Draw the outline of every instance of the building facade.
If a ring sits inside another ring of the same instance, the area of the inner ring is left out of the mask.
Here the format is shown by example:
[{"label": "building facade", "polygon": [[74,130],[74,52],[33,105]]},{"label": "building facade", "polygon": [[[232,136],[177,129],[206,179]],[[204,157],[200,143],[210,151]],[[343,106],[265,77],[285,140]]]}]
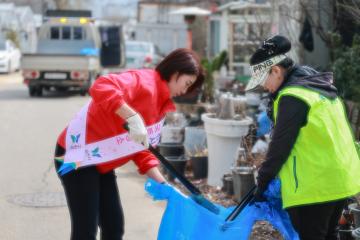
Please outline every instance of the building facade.
[{"label": "building facade", "polygon": [[36,28],[36,23],[34,15],[30,7],[26,6],[17,6],[13,3],[0,3],[0,34],[4,36],[12,35],[12,40],[16,42],[20,48],[23,53],[30,53],[36,50],[37,37]]},{"label": "building facade", "polygon": [[277,17],[272,10],[272,5],[267,1],[235,1],[227,3],[219,7],[215,13],[210,17],[209,46],[209,54],[211,57],[216,55],[220,52],[224,50],[228,51],[229,61],[229,70],[235,73],[236,76],[249,76],[249,59],[251,55],[255,50],[263,39],[277,32],[278,27],[277,22]]}]

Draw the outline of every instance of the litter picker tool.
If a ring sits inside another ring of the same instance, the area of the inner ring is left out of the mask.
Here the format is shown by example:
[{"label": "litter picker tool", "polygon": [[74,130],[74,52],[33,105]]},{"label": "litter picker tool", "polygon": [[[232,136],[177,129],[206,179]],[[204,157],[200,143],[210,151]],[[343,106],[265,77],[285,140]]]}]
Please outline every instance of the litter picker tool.
[{"label": "litter picker tool", "polygon": [[244,197],[234,210],[230,213],[226,219],[226,221],[233,221],[241,212],[248,204],[249,202],[253,200],[254,194],[254,192],[256,188],[255,185]]},{"label": "litter picker tool", "polygon": [[[200,205],[212,212],[219,215],[220,209],[202,195],[199,189],[195,186],[187,179],[181,174],[167,161],[165,157],[160,154],[157,150],[150,145],[149,146],[148,150],[155,155],[158,159],[170,173],[171,174],[181,182],[188,190],[191,194],[190,197],[196,202]],[[124,127],[128,132],[129,130],[128,125],[124,123]]]}]

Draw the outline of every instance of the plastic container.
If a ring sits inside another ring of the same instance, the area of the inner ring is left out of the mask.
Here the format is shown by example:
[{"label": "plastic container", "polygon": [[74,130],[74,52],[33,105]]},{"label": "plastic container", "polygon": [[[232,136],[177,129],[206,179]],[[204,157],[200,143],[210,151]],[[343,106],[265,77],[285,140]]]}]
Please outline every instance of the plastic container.
[{"label": "plastic container", "polygon": [[[167,159],[170,164],[174,167],[176,171],[182,175],[184,175],[185,171],[185,167],[187,162],[187,159],[183,156],[176,157],[172,156],[166,156],[165,158]],[[167,172],[168,178],[170,181],[174,181],[175,178],[174,177],[168,170]]]},{"label": "plastic container", "polygon": [[161,143],[157,145],[157,147],[161,155],[168,157],[168,156],[177,157],[184,155],[184,148],[183,144],[175,143]]},{"label": "plastic container", "polygon": [[204,128],[200,127],[186,127],[185,130],[184,143],[185,153],[189,156],[197,156],[202,153],[207,149],[206,137],[206,133]]},{"label": "plastic container", "polygon": [[224,174],[228,172],[234,164],[236,160],[237,149],[240,145],[242,137],[246,135],[248,131],[249,125],[253,122],[251,118],[247,117],[241,120],[225,120],[214,118],[214,114],[207,113],[202,115],[202,119],[204,122],[207,140],[208,152],[208,184],[214,186],[221,186],[222,182],[221,180]]},{"label": "plastic container", "polygon": [[172,126],[167,126],[169,125],[162,127],[161,136],[161,142],[164,143],[181,143],[183,140],[183,129],[182,127]]},{"label": "plastic container", "polygon": [[207,178],[208,174],[208,158],[207,156],[203,156],[199,157],[191,156],[190,159],[194,177],[195,180]]}]

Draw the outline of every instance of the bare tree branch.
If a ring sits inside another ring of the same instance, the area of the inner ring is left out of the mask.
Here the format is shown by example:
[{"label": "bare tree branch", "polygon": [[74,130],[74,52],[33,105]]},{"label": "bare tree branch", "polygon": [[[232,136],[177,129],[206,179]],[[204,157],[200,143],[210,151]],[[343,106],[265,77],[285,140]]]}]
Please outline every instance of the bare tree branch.
[{"label": "bare tree branch", "polygon": [[[338,29],[340,20],[345,16],[349,16],[355,23],[360,24],[360,0],[331,0],[327,2],[329,4],[322,4],[321,0],[316,2],[307,0],[299,0],[299,3],[305,15],[308,19],[312,27],[315,31],[326,44],[327,46],[332,47],[332,41],[331,32],[334,32]],[[330,26],[331,21],[331,30],[324,26]],[[326,22],[327,18],[330,21]],[[322,16],[327,16],[325,18]],[[316,5],[313,3],[317,3]]]},{"label": "bare tree branch", "polygon": [[344,0],[344,3],[338,3],[338,7],[340,11],[343,10],[351,16],[351,17],[354,21],[355,22],[359,24],[360,22],[360,1],[358,0]]}]

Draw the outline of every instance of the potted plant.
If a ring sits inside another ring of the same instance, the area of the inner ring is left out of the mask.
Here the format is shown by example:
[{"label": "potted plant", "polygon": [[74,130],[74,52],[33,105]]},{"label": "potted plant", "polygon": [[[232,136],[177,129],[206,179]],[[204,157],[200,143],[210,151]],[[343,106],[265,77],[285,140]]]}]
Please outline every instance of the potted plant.
[{"label": "potted plant", "polygon": [[225,62],[227,58],[227,52],[224,50],[218,55],[212,59],[211,60],[207,59],[203,59],[201,62],[205,72],[205,77],[204,81],[202,94],[201,99],[202,102],[208,102],[213,103],[214,101],[214,90],[215,82],[214,84],[215,79],[214,74],[219,71],[222,66]]},{"label": "potted plant", "polygon": [[186,154],[190,159],[191,164],[195,180],[203,179],[207,178],[208,172],[208,162],[206,140],[206,135],[205,131],[203,127],[193,126],[189,126],[185,128],[185,132],[184,145]]},{"label": "potted plant", "polygon": [[173,112],[167,114],[165,120],[165,124],[161,132],[161,143],[171,143],[178,144],[183,142],[184,133],[184,127],[186,126],[187,122],[186,118],[184,114],[180,112]]},{"label": "potted plant", "polygon": [[196,180],[203,179],[207,178],[208,172],[208,162],[207,149],[201,149],[203,150],[198,150],[193,153],[190,153],[190,160],[192,168],[193,174],[194,179]]},{"label": "potted plant", "polygon": [[233,196],[234,195],[234,191],[233,176],[231,173],[227,173],[226,175],[225,173],[222,179],[223,182],[222,191],[226,193],[228,197],[229,196]]},{"label": "potted plant", "polygon": [[206,134],[208,150],[208,162],[209,166],[208,179],[208,184],[215,186],[221,186],[222,184],[221,178],[226,173],[228,173],[229,169],[234,166],[236,152],[241,143],[242,137],[246,135],[248,131],[249,125],[253,122],[251,118],[246,116],[246,107],[241,107],[237,108],[240,112],[235,112],[235,105],[240,104],[235,97],[234,97],[228,95],[220,97],[219,102],[221,106],[216,113],[208,113],[202,114],[202,119],[204,123]]},{"label": "potted plant", "polygon": [[252,188],[255,184],[255,172],[254,159],[251,155],[250,147],[252,147],[247,145],[247,138],[243,137],[241,145],[243,147],[239,147],[237,151],[235,165],[232,169],[234,194],[234,201],[240,202],[243,198]]}]

